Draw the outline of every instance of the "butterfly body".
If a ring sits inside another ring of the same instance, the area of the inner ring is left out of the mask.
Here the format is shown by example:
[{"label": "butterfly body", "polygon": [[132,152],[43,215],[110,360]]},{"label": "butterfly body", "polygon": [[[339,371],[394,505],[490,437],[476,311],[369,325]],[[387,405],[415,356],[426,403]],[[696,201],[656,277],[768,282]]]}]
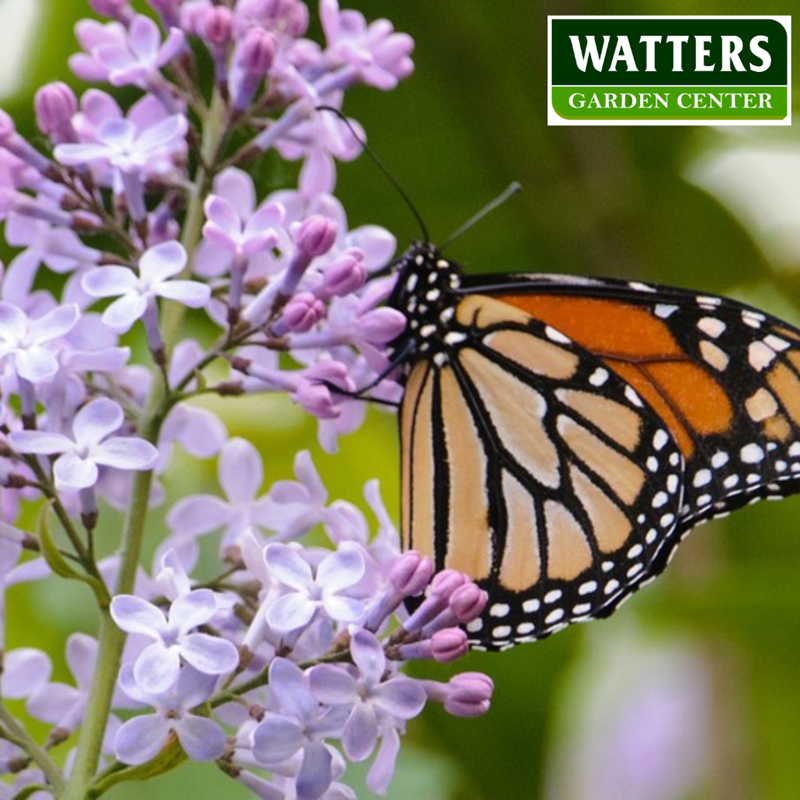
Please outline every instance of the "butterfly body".
[{"label": "butterfly body", "polygon": [[469,277],[429,244],[417,244],[402,257],[390,304],[407,315],[407,330],[393,344],[395,359],[404,365],[406,386],[401,411],[403,545],[431,556],[438,569],[455,568],[470,574],[491,596],[485,615],[467,629],[474,648],[500,649],[547,636],[571,623],[609,614],[636,589],[663,570],[682,537],[698,523],[756,499],[800,492],[800,333],[790,325],[729,299],[632,282],[545,275]]}]

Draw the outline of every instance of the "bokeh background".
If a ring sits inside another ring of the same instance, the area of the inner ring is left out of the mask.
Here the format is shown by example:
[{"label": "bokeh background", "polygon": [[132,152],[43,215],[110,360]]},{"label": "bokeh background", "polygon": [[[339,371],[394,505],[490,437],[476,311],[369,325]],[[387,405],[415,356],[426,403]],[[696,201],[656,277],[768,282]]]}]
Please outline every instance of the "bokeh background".
[{"label": "bokeh background", "polygon": [[[546,127],[546,14],[794,14],[800,3],[669,0],[549,3],[538,0],[350,0],[370,18],[387,16],[417,40],[415,75],[389,95],[365,88],[351,92],[344,110],[364,124],[371,145],[416,202],[435,240],[441,240],[515,179],[525,190],[450,246],[449,255],[471,271],[564,272],[651,280],[732,295],[800,324],[800,141],[796,128]],[[549,639],[502,654],[474,654],[456,667],[486,671],[497,683],[492,712],[482,720],[456,720],[433,708],[410,724],[390,797],[426,800],[535,800],[701,800],[706,798],[796,800],[800,791],[800,499],[758,505],[701,527],[683,546],[667,573],[606,621],[573,627]],[[284,401],[230,402],[220,409],[231,433],[253,439],[265,457],[265,485],[290,476],[294,452],[309,447],[333,495],[363,505],[362,483],[377,475],[392,514],[398,509],[398,456],[394,418],[375,409],[360,432],[342,440],[338,455],[324,455],[316,445],[315,426]],[[30,98],[41,82],[68,78],[66,58],[75,48],[72,26],[87,10],[84,0],[0,0],[0,101],[23,131],[35,134]],[[32,643],[60,654],[65,635],[76,628],[92,632],[92,607],[37,587],[11,593],[9,647]],[[341,167],[337,193],[347,208],[352,226],[376,222],[392,230],[401,246],[420,236],[412,217],[375,166],[364,157]],[[242,798],[251,796],[210,767],[191,766],[152,783],[114,790],[111,798],[163,797]],[[178,460],[166,482],[169,495],[217,490],[215,464]],[[291,171],[262,177],[264,193],[293,178]],[[431,666],[415,672],[446,680],[448,668]],[[150,544],[161,535],[156,514]],[[68,676],[58,655],[54,656],[62,680]]]}]

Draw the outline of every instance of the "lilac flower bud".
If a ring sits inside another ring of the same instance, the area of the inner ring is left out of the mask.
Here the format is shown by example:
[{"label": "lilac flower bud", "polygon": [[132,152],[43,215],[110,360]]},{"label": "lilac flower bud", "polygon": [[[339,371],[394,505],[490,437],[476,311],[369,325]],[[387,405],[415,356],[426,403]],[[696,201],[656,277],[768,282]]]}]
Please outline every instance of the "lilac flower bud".
[{"label": "lilac flower bud", "polygon": [[180,18],[180,9],[182,4],[182,0],[147,0],[149,5],[160,14],[163,20],[166,25],[175,27],[179,26]]},{"label": "lilac flower bud", "polygon": [[273,61],[277,45],[274,36],[259,28],[252,28],[244,38],[237,53],[237,62],[244,69],[255,76],[262,77],[269,71]]},{"label": "lilac flower bud", "polygon": [[[397,649],[397,657],[403,660],[412,660],[433,659],[440,663],[448,663],[466,655],[469,649],[467,635],[462,629],[455,627],[448,627],[437,631],[430,637],[407,643],[401,644]],[[445,698],[443,694],[442,697],[436,698],[443,702]]]},{"label": "lilac flower bud", "polygon": [[444,709],[454,716],[467,717],[474,717],[481,716],[489,710],[494,684],[490,677],[484,674],[476,672],[466,672],[454,676],[449,683],[450,692],[444,702]]},{"label": "lilac flower bud", "polygon": [[366,282],[367,272],[363,253],[356,248],[350,248],[326,266],[324,272],[323,295],[328,296],[333,295],[342,297],[357,291]]},{"label": "lilac flower bud", "polygon": [[466,632],[459,628],[447,628],[434,633],[430,639],[431,647],[431,655],[438,663],[448,663],[465,655],[469,649]]},{"label": "lilac flower bud", "polygon": [[188,34],[197,36],[201,36],[204,22],[206,16],[213,7],[210,0],[197,0],[193,3],[183,4],[180,10],[180,18],[179,27]]},{"label": "lilac flower bud", "polygon": [[[289,332],[305,332],[311,329],[325,314],[325,305],[310,292],[301,292],[290,299],[283,311],[282,320]],[[280,335],[274,328],[273,335]]]},{"label": "lilac flower bud", "polygon": [[202,15],[197,22],[199,32],[208,43],[218,48],[222,48],[230,43],[233,31],[233,14],[228,8],[221,6],[215,6]]},{"label": "lilac flower bud", "polygon": [[466,624],[479,616],[483,611],[488,601],[488,594],[470,581],[457,588],[449,597],[447,607],[434,618],[422,627],[423,636],[430,636],[436,631],[453,626]]},{"label": "lilac flower bud", "polygon": [[15,125],[12,118],[5,112],[0,109],[0,145],[14,155],[41,173],[47,172],[51,166],[50,161],[33,147],[22,137],[16,132]]},{"label": "lilac flower bud", "polygon": [[303,408],[319,419],[334,419],[340,416],[341,410],[336,404],[329,388],[323,381],[340,387],[346,391],[352,391],[354,387],[346,366],[339,361],[324,361],[316,364],[304,374],[294,394],[297,401]]},{"label": "lilac flower bud", "polygon": [[[451,569],[445,569],[433,576],[427,597],[403,625],[403,629],[408,632],[413,632],[421,629],[424,636],[428,636],[438,630],[460,624],[461,621],[450,606],[452,598],[458,590],[462,590],[464,586],[474,585],[465,574]],[[475,602],[475,598],[470,593],[461,603],[467,600]],[[463,606],[459,605],[459,611]]]},{"label": "lilac flower bud", "polygon": [[216,6],[212,7],[204,7],[197,15],[193,23],[196,32],[206,43],[213,57],[216,83],[221,86],[227,86],[228,76],[228,56],[234,28],[234,19],[233,12],[225,6]]},{"label": "lilac flower bud", "polygon": [[319,215],[312,215],[305,220],[296,231],[294,238],[299,248],[310,258],[316,257],[328,252],[335,242],[337,234],[337,226],[333,221],[326,217]]},{"label": "lilac flower bud", "polygon": [[295,394],[296,399],[303,409],[319,419],[336,419],[342,412],[336,406],[328,388],[322,384],[303,381]]},{"label": "lilac flower bud", "polygon": [[295,290],[312,259],[327,252],[334,244],[338,229],[333,221],[320,215],[311,215],[295,231],[294,236],[297,247],[292,256],[281,283],[280,294],[287,296],[291,295]]},{"label": "lilac flower bud", "polygon": [[77,138],[71,121],[73,116],[78,110],[77,98],[71,88],[62,82],[53,82],[43,86],[36,92],[34,104],[38,128],[56,143],[73,141]]},{"label": "lilac flower bud", "polygon": [[382,307],[368,311],[356,319],[355,326],[357,336],[367,342],[374,344],[385,344],[394,340],[404,331],[407,324],[407,319],[401,312],[391,308]]},{"label": "lilac flower bud", "polygon": [[413,550],[403,554],[393,566],[389,573],[388,580],[398,593],[405,597],[414,596],[420,593],[430,581],[433,573],[433,561],[427,556],[422,556]]},{"label": "lilac flower bud", "polygon": [[455,590],[464,585],[469,580],[465,574],[451,569],[446,569],[437,573],[433,578],[431,582],[430,594],[439,598],[447,602]]},{"label": "lilac flower bud", "polygon": [[267,73],[272,65],[277,47],[277,43],[274,36],[261,28],[253,27],[247,31],[237,48],[233,63],[233,70],[231,80],[231,94],[234,107],[239,110],[245,109],[251,101],[261,80]]},{"label": "lilac flower bud", "polygon": [[384,621],[400,604],[407,597],[415,596],[421,593],[428,584],[433,573],[433,562],[428,556],[420,556],[416,551],[409,551],[401,556],[393,565],[388,576],[389,588],[370,609],[364,627],[372,631],[377,630]]},{"label": "lilac flower bud", "polygon": [[465,624],[480,616],[488,601],[488,594],[474,583],[469,582],[455,590],[450,597],[449,606],[460,624]]},{"label": "lilac flower bud", "polygon": [[89,0],[90,7],[98,14],[104,16],[113,18],[121,22],[125,23],[130,21],[134,15],[128,0]]}]

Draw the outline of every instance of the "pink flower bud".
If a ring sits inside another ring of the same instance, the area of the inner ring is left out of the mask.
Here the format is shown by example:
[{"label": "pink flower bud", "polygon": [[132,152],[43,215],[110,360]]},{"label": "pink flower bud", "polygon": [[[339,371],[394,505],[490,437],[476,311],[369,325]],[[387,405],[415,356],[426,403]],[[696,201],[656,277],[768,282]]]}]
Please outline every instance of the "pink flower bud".
[{"label": "pink flower bud", "polygon": [[0,145],[13,155],[30,165],[40,172],[44,173],[50,168],[51,164],[49,160],[39,152],[22,137],[17,133],[13,119],[5,112],[0,109]]},{"label": "pink flower bud", "polygon": [[13,118],[4,111],[0,109],[0,141],[4,140],[15,133],[16,130]]},{"label": "pink flower bud", "polygon": [[451,569],[446,569],[437,573],[433,578],[431,582],[430,594],[439,597],[444,600],[448,601],[453,592],[469,580],[465,574]]},{"label": "pink flower bud", "polygon": [[430,581],[433,571],[433,562],[428,556],[420,556],[416,551],[409,551],[402,556],[393,566],[389,573],[388,580],[397,592],[405,597],[419,595]]},{"label": "pink flower bud", "polygon": [[75,138],[71,120],[78,109],[77,99],[71,88],[62,82],[53,82],[43,86],[35,93],[34,104],[38,127],[44,133],[59,143]]},{"label": "pink flower bud", "polygon": [[318,419],[334,419],[341,415],[341,410],[335,406],[334,401],[327,386],[317,382],[302,381],[295,395],[300,406]]},{"label": "pink flower bud", "polygon": [[207,11],[197,22],[199,33],[209,43],[217,47],[223,47],[231,41],[234,20],[232,11],[225,6],[215,6]]},{"label": "pink flower bud", "polygon": [[465,655],[469,649],[467,640],[467,636],[465,632],[459,628],[448,628],[435,632],[431,637],[431,653],[433,658],[440,663],[447,663],[457,659]]},{"label": "pink flower bud", "polygon": [[123,22],[127,21],[133,16],[128,0],[89,0],[90,7],[98,14],[103,16],[110,17]]},{"label": "pink flower bud", "polygon": [[326,266],[324,272],[324,289],[325,293],[342,297],[356,291],[361,288],[366,280],[367,274],[363,253],[355,248],[351,248]]},{"label": "pink flower bud", "polygon": [[178,26],[180,14],[181,6],[183,0],[147,0],[150,6],[159,13],[166,24],[170,26]]},{"label": "pink flower bud", "polygon": [[473,583],[469,582],[457,588],[451,595],[449,601],[449,607],[460,624],[465,624],[481,615],[488,601],[488,594]]},{"label": "pink flower bud", "polygon": [[311,329],[325,314],[325,305],[310,292],[301,292],[290,299],[283,311],[282,318],[290,332],[305,332]]},{"label": "pink flower bud", "polygon": [[444,702],[445,710],[456,716],[465,717],[476,717],[486,713],[489,709],[494,686],[493,682],[487,675],[476,672],[466,672],[453,676],[448,685],[450,690]]},{"label": "pink flower bud", "polygon": [[269,70],[272,65],[277,45],[276,41],[274,36],[261,28],[254,27],[247,32],[241,42],[236,55],[236,62],[239,67],[253,76],[259,78],[263,77]]},{"label": "pink flower bud", "polygon": [[321,361],[309,368],[302,377],[294,394],[298,402],[301,406],[319,419],[334,419],[340,417],[341,409],[335,404],[335,399],[326,383],[330,383],[347,391],[352,391],[354,387],[345,364],[337,361]]},{"label": "pink flower bud", "polygon": [[406,327],[407,323],[406,317],[396,309],[381,307],[369,311],[360,316],[355,323],[358,336],[371,343],[378,344],[384,344],[392,341],[402,334]]},{"label": "pink flower bud", "polygon": [[310,258],[324,254],[332,247],[336,240],[337,232],[337,225],[329,218],[319,215],[311,215],[301,224],[295,233],[295,240],[299,248]]},{"label": "pink flower bud", "polygon": [[189,3],[182,6],[180,10],[180,28],[190,35],[200,36],[206,16],[213,7],[208,0],[196,0],[196,2]]}]

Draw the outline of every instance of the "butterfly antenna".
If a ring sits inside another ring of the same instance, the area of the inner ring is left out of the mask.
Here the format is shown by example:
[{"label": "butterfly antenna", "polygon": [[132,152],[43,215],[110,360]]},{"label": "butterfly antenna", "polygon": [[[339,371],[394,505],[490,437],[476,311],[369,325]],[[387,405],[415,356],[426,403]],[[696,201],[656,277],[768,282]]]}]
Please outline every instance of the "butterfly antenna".
[{"label": "butterfly antenna", "polygon": [[430,238],[424,221],[409,196],[390,171],[369,147],[347,117],[337,108],[325,105],[318,105],[315,110],[332,112],[346,125],[352,135],[361,146],[366,155],[370,158],[389,181],[399,194],[415,218],[421,230],[424,242],[429,242]]},{"label": "butterfly antenna", "polygon": [[452,234],[445,241],[438,249],[442,251],[454,241],[474,225],[522,189],[522,185],[518,182],[514,181],[497,197],[490,202],[464,223]]}]

